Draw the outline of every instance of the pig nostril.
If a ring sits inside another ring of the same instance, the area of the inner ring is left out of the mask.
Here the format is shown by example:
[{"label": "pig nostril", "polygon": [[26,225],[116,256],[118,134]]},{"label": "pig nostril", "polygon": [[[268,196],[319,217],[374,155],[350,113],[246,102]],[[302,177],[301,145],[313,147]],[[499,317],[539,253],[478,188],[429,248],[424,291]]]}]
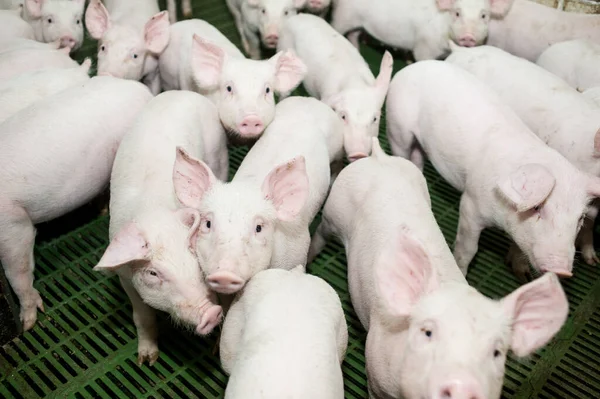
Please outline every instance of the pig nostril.
[{"label": "pig nostril", "polygon": [[452,398],[452,395],[449,389],[444,389],[442,392],[441,398],[443,399],[447,399]]}]

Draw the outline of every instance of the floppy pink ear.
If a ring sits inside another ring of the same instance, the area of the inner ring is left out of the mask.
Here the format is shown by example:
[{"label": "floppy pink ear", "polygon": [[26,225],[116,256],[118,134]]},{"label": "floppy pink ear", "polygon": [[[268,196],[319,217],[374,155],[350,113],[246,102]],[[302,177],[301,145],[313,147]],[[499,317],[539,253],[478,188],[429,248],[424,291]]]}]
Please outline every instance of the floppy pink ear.
[{"label": "floppy pink ear", "polygon": [[526,356],[546,344],[560,329],[567,319],[569,308],[567,299],[557,276],[553,273],[546,273],[545,275],[521,287],[506,297],[501,302],[505,311],[512,321],[512,335],[511,348],[518,357]]},{"label": "floppy pink ear", "polygon": [[300,84],[307,72],[307,68],[300,58],[295,55],[291,50],[286,50],[288,51],[276,53],[269,61],[275,63],[275,79],[274,90],[280,93],[291,91]]},{"label": "floppy pink ear", "polygon": [[391,314],[396,317],[406,317],[410,315],[414,306],[423,295],[434,290],[438,287],[437,275],[422,245],[410,235],[408,231],[402,230],[395,239],[391,240],[381,254],[378,261],[375,265],[376,283],[376,288],[380,294],[383,301],[382,305]]},{"label": "floppy pink ear", "polygon": [[187,208],[181,208],[174,212],[178,218],[185,226],[189,228],[188,241],[188,245],[189,249],[195,253],[198,233],[201,220],[200,214],[197,209]]},{"label": "floppy pink ear", "polygon": [[209,190],[216,180],[216,178],[209,167],[203,162],[190,156],[183,148],[178,146],[176,150],[177,151],[173,174],[174,187],[176,195],[179,200],[184,206],[194,208],[199,208],[204,194]]},{"label": "floppy pink ear", "polygon": [[302,155],[274,168],[266,177],[262,185],[262,191],[266,199],[272,201],[277,212],[278,219],[285,221],[290,221],[296,218],[306,203],[309,192],[309,186],[308,177],[306,172],[305,159]]},{"label": "floppy pink ear", "polygon": [[531,209],[545,201],[553,189],[555,184],[555,178],[547,168],[539,164],[526,164],[521,166],[508,177],[498,183],[498,187],[502,194],[516,207],[518,212],[523,212]]},{"label": "floppy pink ear", "polygon": [[146,24],[144,29],[144,33],[146,48],[151,52],[155,54],[161,54],[169,43],[170,31],[170,25],[168,13],[167,11],[162,11],[152,17]]},{"label": "floppy pink ear", "polygon": [[149,260],[150,256],[150,250],[149,245],[146,239],[134,222],[130,222],[119,231],[112,240],[106,250],[99,262],[94,268],[95,271],[114,271],[127,264],[134,261],[138,261]]},{"label": "floppy pink ear", "polygon": [[514,0],[490,0],[490,7],[491,5],[490,11],[492,16],[496,18],[501,18],[507,14],[511,8]]},{"label": "floppy pink ear", "polygon": [[443,11],[450,10],[454,5],[456,1],[457,0],[436,0],[436,3],[439,10]]},{"label": "floppy pink ear", "polygon": [[199,87],[207,90],[215,87],[219,84],[221,75],[225,61],[225,52],[219,47],[202,39],[198,35],[194,34],[192,48],[192,68],[194,79]]},{"label": "floppy pink ear", "polygon": [[381,98],[382,104],[387,94],[390,82],[393,69],[394,62],[393,58],[389,52],[385,50],[380,66],[380,70],[378,75],[376,79],[375,86]]},{"label": "floppy pink ear", "polygon": [[110,27],[110,17],[107,10],[100,0],[91,0],[90,4],[89,4],[85,13],[85,22],[87,29],[92,37],[97,40],[101,39]]},{"label": "floppy pink ear", "polygon": [[39,18],[41,17],[43,2],[44,4],[44,0],[25,0],[24,6],[25,6],[29,14],[30,15],[35,18]]}]

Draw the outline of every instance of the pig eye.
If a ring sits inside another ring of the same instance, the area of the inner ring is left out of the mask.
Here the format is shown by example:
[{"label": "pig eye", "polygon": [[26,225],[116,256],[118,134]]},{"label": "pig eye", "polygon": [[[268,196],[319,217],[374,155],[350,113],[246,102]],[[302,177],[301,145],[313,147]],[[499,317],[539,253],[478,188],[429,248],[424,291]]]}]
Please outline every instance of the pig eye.
[{"label": "pig eye", "polygon": [[496,349],[493,354],[494,358],[496,358],[500,357],[502,353],[501,352],[501,351]]},{"label": "pig eye", "polygon": [[485,20],[487,18],[487,14],[486,13],[482,13],[481,18]]},{"label": "pig eye", "polygon": [[432,330],[426,328],[422,328],[421,330],[425,335],[427,338],[431,338],[433,334],[432,331]]},{"label": "pig eye", "polygon": [[285,11],[284,14],[286,17],[289,13],[289,11]]},{"label": "pig eye", "polygon": [[152,276],[156,277],[159,275],[153,270],[149,270],[148,273]]},{"label": "pig eye", "polygon": [[536,206],[532,209],[536,212],[540,212],[541,206],[542,205],[538,205]]},{"label": "pig eye", "polygon": [[209,220],[207,221],[206,222],[206,228],[209,229],[211,228],[211,221]]},{"label": "pig eye", "polygon": [[373,123],[377,122],[377,117],[374,117],[373,119]]},{"label": "pig eye", "polygon": [[102,45],[101,47],[101,51],[105,51],[105,45]]},{"label": "pig eye", "polygon": [[269,94],[271,90],[270,89],[268,86],[265,90],[266,94]]},{"label": "pig eye", "polygon": [[267,9],[263,8],[262,7],[261,12],[263,15],[266,14],[266,10]]},{"label": "pig eye", "polygon": [[77,25],[79,25],[81,21],[79,20],[81,19],[77,19],[76,22]]},{"label": "pig eye", "polygon": [[256,233],[260,233],[262,230],[262,225],[257,225],[256,228]]},{"label": "pig eye", "polygon": [[134,54],[132,55],[133,59],[137,59],[138,58],[138,54]]},{"label": "pig eye", "polygon": [[456,11],[455,12],[455,17],[458,18],[459,18],[461,14],[459,10],[458,10]]},{"label": "pig eye", "polygon": [[50,25],[51,24],[53,23],[53,19],[52,18],[48,18],[47,21]]},{"label": "pig eye", "polygon": [[230,94],[232,92],[232,88],[229,84],[226,88],[226,89]]}]

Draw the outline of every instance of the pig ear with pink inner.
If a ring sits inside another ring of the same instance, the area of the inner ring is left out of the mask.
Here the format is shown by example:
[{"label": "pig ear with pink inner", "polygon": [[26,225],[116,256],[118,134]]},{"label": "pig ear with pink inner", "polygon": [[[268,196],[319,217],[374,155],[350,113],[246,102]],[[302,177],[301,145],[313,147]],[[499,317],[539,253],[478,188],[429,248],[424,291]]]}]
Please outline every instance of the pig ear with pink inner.
[{"label": "pig ear with pink inner", "polygon": [[94,268],[95,271],[114,271],[127,264],[136,261],[146,261],[150,259],[150,250],[148,242],[141,231],[134,222],[130,222],[119,231],[112,240],[99,262]]},{"label": "pig ear with pink inner", "polygon": [[208,42],[194,33],[192,48],[192,67],[194,79],[201,88],[208,90],[217,87],[220,81],[220,77],[225,60],[225,53],[220,47]]},{"label": "pig ear with pink inner", "polygon": [[161,54],[169,43],[170,31],[170,25],[168,13],[167,11],[162,11],[153,16],[145,25],[144,32],[145,42],[147,50],[155,54]]},{"label": "pig ear with pink inner", "polygon": [[490,0],[490,11],[492,16],[496,18],[500,18],[504,16],[508,13],[512,6],[514,0]]},{"label": "pig ear with pink inner", "polygon": [[101,39],[110,27],[110,17],[107,10],[100,0],[91,0],[91,1],[87,8],[85,15],[85,22],[87,29],[92,37],[97,40]]},{"label": "pig ear with pink inner", "polygon": [[567,299],[557,276],[552,273],[546,273],[545,275],[521,287],[503,299],[501,302],[505,312],[512,321],[512,330],[511,349],[519,357],[526,356],[543,346],[558,332],[567,319],[569,308]]},{"label": "pig ear with pink inner", "polygon": [[280,93],[283,93],[291,91],[297,87],[302,81],[307,71],[307,68],[303,61],[290,50],[286,50],[276,54],[268,61],[275,64],[275,79],[274,90]]},{"label": "pig ear with pink inner", "polygon": [[195,209],[189,208],[181,208],[174,212],[182,224],[189,228],[188,241],[188,247],[191,251],[195,253],[196,249],[196,245],[199,229],[201,218],[199,211]]},{"label": "pig ear with pink inner", "polygon": [[278,219],[284,221],[290,221],[296,218],[306,203],[309,192],[309,186],[308,177],[306,172],[305,159],[302,155],[274,168],[266,177],[262,185],[262,191],[266,199],[272,202],[276,210]]},{"label": "pig ear with pink inner", "polygon": [[498,183],[498,187],[502,194],[516,207],[518,212],[523,212],[531,209],[543,203],[550,194],[554,187],[555,183],[555,178],[547,168],[539,164],[527,164],[521,166],[508,177]]},{"label": "pig ear with pink inner", "polygon": [[389,242],[389,244],[384,250],[375,266],[376,280],[376,287],[383,301],[382,306],[395,317],[408,317],[411,313],[413,308],[423,295],[433,291],[438,287],[438,278],[421,243],[414,239],[407,230],[402,229],[396,239]]},{"label": "pig ear with pink inner", "polygon": [[36,18],[40,18],[42,13],[42,6],[44,2],[44,0],[25,0],[24,6],[27,8],[28,13],[32,16]]},{"label": "pig ear with pink inner", "polygon": [[209,167],[203,162],[191,156],[181,147],[177,147],[176,152],[176,158],[173,171],[173,178],[175,193],[181,204],[187,207],[196,209],[200,207],[201,202],[204,195],[212,186],[217,179]]},{"label": "pig ear with pink inner", "polygon": [[380,66],[380,70],[378,75],[376,79],[375,86],[381,98],[382,104],[387,94],[392,74],[394,61],[392,55],[387,51],[385,51]]},{"label": "pig ear with pink inner", "polygon": [[439,10],[444,11],[449,10],[453,8],[456,2],[456,0],[436,0],[436,3]]}]

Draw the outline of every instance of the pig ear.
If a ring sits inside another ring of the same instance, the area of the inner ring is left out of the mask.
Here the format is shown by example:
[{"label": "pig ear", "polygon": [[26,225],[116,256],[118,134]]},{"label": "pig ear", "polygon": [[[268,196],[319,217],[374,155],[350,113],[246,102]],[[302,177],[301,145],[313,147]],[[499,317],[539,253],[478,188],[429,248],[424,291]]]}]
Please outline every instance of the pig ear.
[{"label": "pig ear", "polygon": [[490,0],[490,11],[492,16],[496,18],[501,18],[507,14],[513,4],[514,0]]},{"label": "pig ear", "polygon": [[149,245],[146,239],[134,222],[130,222],[121,229],[115,236],[110,243],[99,262],[94,268],[95,271],[114,271],[127,264],[134,261],[140,261],[149,260],[150,256],[150,250]]},{"label": "pig ear", "polygon": [[308,180],[304,156],[300,156],[289,161],[274,168],[265,179],[262,185],[262,191],[266,199],[272,201],[277,212],[278,219],[285,221],[291,221],[297,216],[304,206],[308,198],[309,191]]},{"label": "pig ear", "polygon": [[545,201],[550,194],[555,184],[555,178],[547,168],[539,164],[525,164],[512,173],[508,178],[499,182],[498,187],[505,197],[515,205],[518,212],[523,212],[531,209]]},{"label": "pig ear", "polygon": [[152,17],[146,24],[144,29],[144,33],[146,48],[151,52],[155,54],[161,54],[169,43],[170,25],[168,13],[167,11],[162,11]]},{"label": "pig ear", "polygon": [[393,69],[393,65],[394,61],[392,55],[387,51],[385,51],[380,65],[380,69],[379,74],[376,80],[375,86],[378,92],[382,98],[382,103],[387,93],[390,82]]},{"label": "pig ear", "polygon": [[203,162],[190,156],[182,147],[177,147],[176,152],[176,158],[173,171],[174,188],[177,197],[184,206],[194,208],[199,208],[204,194],[209,190],[216,180],[216,178],[209,167]]},{"label": "pig ear", "polygon": [[107,10],[100,0],[91,0],[90,4],[89,4],[85,13],[85,24],[90,34],[94,39],[99,40],[103,37],[106,32],[110,27],[110,17]]},{"label": "pig ear", "polygon": [[395,240],[391,241],[381,255],[375,267],[376,279],[376,286],[383,301],[382,305],[392,314],[397,317],[405,317],[410,315],[413,307],[423,295],[436,289],[438,285],[437,277],[429,259],[422,245],[412,237],[408,231],[402,230]]},{"label": "pig ear", "polygon": [[200,214],[198,210],[190,208],[181,208],[174,212],[178,218],[185,226],[189,228],[188,241],[188,246],[191,251],[195,253],[196,249],[196,245],[199,228],[201,220]]},{"label": "pig ear", "polygon": [[252,7],[258,7],[259,3],[259,0],[247,0],[247,4],[251,6]]},{"label": "pig ear", "polygon": [[443,11],[450,10],[454,5],[456,1],[457,0],[436,0],[436,2],[438,9]]},{"label": "pig ear", "polygon": [[89,73],[89,70],[92,64],[92,62],[91,58],[87,57],[86,57],[80,66],[81,69],[87,73]]},{"label": "pig ear", "polygon": [[192,53],[192,67],[194,79],[200,87],[207,90],[213,88],[219,84],[221,72],[222,72],[225,60],[225,52],[219,47],[202,39],[198,35],[194,34],[193,38]]},{"label": "pig ear", "polygon": [[322,101],[330,107],[335,110],[340,106],[340,104],[342,97],[340,92],[329,97],[322,100]]},{"label": "pig ear", "polygon": [[24,6],[26,7],[28,12],[32,17],[39,18],[41,17],[41,11],[44,0],[25,0]]},{"label": "pig ear", "polygon": [[289,50],[284,52],[280,52],[274,55],[269,61],[275,64],[275,83],[274,87],[275,91],[281,93],[290,91],[297,87],[303,79],[307,71],[307,68],[300,58],[295,55],[292,51]]},{"label": "pig ear", "polygon": [[526,356],[546,344],[560,329],[567,319],[569,308],[567,299],[557,276],[553,273],[546,273],[545,275],[521,287],[503,299],[501,303],[506,313],[512,321],[512,336],[511,347],[514,353],[520,357]]}]

